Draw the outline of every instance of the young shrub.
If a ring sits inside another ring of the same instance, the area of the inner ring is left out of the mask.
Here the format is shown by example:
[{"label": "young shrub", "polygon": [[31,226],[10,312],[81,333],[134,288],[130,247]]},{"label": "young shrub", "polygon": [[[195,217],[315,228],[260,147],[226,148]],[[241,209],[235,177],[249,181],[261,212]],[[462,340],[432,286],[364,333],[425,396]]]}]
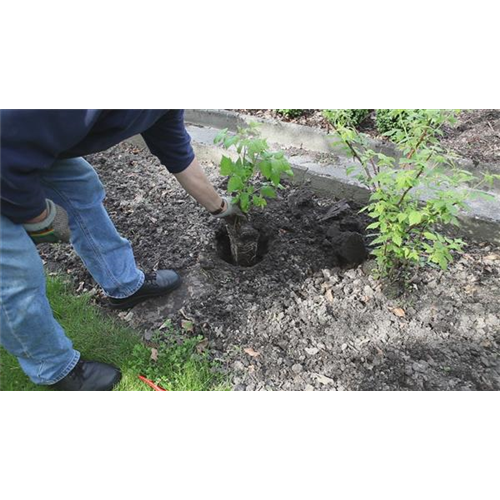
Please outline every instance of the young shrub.
[{"label": "young shrub", "polygon": [[371,110],[365,109],[326,109],[322,111],[324,116],[334,127],[340,124],[340,126],[357,127],[369,116]]},{"label": "young shrub", "polygon": [[220,168],[221,175],[229,177],[227,192],[233,194],[233,203],[237,204],[243,213],[247,214],[253,207],[265,207],[267,203],[266,198],[276,198],[276,189],[282,188],[280,181],[284,175],[293,176],[290,165],[283,152],[270,152],[269,147],[266,140],[261,138],[258,129],[258,124],[252,122],[248,128],[240,128],[235,136],[229,134],[227,129],[221,131],[215,139],[214,143],[222,146],[226,149],[235,148],[239,156],[235,161],[226,156],[222,157]]},{"label": "young shrub", "polygon": [[441,148],[439,141],[444,123],[454,123],[457,110],[419,110],[418,114],[402,129],[394,131],[392,138],[402,156],[399,160],[371,150],[363,137],[354,128],[338,125],[336,131],[349,154],[355,159],[358,165],[349,168],[348,173],[353,174],[357,168],[356,178],[365,184],[371,191],[370,204],[363,209],[374,221],[368,228],[378,233],[373,241],[374,248],[373,252],[378,264],[378,276],[392,279],[407,278],[410,269],[426,265],[436,265],[445,271],[453,259],[453,252],[462,252],[465,244],[461,239],[447,236],[443,231],[443,226],[451,225],[459,226],[458,213],[467,209],[467,201],[472,195],[470,190],[464,189],[466,184],[476,183],[476,189],[485,182],[491,183],[500,176],[488,175],[479,180],[470,173],[456,168],[452,156]]},{"label": "young shrub", "polygon": [[[281,180],[283,176],[294,176],[290,165],[283,152],[270,152],[267,141],[261,138],[258,129],[258,124],[253,123],[247,128],[239,128],[236,135],[229,135],[227,128],[220,132],[214,141],[216,145],[221,145],[226,149],[235,148],[238,157],[234,160],[227,156],[222,157],[220,168],[221,175],[229,177],[227,190],[233,197],[233,203],[237,205],[244,215],[248,214],[253,207],[262,208],[267,206],[267,199],[277,197],[277,189],[282,189]],[[256,264],[259,234],[250,224],[248,218],[242,217],[235,217],[227,222],[227,226],[233,260],[239,265],[247,267]]]}]

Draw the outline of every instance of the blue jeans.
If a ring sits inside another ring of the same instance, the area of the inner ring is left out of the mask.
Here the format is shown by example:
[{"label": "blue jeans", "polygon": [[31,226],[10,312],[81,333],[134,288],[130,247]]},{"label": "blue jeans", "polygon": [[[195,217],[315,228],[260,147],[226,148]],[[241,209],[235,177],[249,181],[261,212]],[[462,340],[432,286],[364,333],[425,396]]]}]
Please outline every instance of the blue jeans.
[{"label": "blue jeans", "polygon": [[[80,353],[74,349],[71,341],[54,318],[46,296],[45,279],[42,261],[34,244],[22,226],[1,215],[0,238],[0,342],[8,352],[17,357],[23,370],[34,383],[48,385],[58,382],[72,370],[80,358]],[[67,210],[72,234],[71,243],[93,277],[111,298],[125,298],[135,293],[144,283],[144,274],[137,268],[130,243],[118,234],[103,205],[105,193],[97,174],[89,163],[82,158],[58,161],[43,174],[42,181],[46,197]]]}]

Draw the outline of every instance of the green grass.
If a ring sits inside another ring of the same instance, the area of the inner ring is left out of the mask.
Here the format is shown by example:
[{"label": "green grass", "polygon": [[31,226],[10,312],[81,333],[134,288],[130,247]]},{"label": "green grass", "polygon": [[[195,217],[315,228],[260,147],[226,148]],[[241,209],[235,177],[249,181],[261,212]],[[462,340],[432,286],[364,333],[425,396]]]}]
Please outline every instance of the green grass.
[{"label": "green grass", "polygon": [[[198,353],[197,347],[203,337],[188,337],[171,326],[162,333],[157,335],[150,346],[146,346],[140,339],[140,334],[127,326],[105,315],[94,305],[86,295],[75,295],[61,278],[47,277],[47,294],[53,309],[54,315],[85,359],[111,363],[121,368],[123,377],[121,382],[115,390],[126,391],[147,391],[151,389],[137,378],[140,373],[168,390],[198,391],[203,390],[224,390],[228,388],[224,377],[205,353]],[[47,390],[47,388],[33,384],[23,372],[15,358],[0,347],[0,390],[13,391]],[[151,359],[151,347],[157,348],[157,361]]]}]

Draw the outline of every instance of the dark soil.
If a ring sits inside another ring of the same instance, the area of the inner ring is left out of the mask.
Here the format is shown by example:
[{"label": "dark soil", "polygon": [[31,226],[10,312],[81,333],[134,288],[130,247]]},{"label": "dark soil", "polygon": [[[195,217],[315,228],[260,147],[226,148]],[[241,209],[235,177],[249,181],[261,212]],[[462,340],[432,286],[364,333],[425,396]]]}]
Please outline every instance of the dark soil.
[{"label": "dark soil", "polygon": [[[253,226],[263,234],[260,262],[251,268],[239,268],[226,261],[227,239],[222,222],[211,217],[186,194],[154,157],[133,147],[117,146],[111,150],[88,158],[102,178],[108,193],[106,206],[119,231],[132,242],[139,267],[144,269],[175,268],[182,276],[185,284],[170,296],[141,304],[119,316],[142,330],[146,339],[169,318],[179,324],[185,318],[195,323],[194,334],[203,333],[209,340],[208,348],[227,370],[236,390],[500,390],[500,305],[500,251],[496,248],[471,246],[467,254],[458,259],[447,275],[436,269],[422,272],[414,279],[411,291],[398,300],[388,299],[377,282],[365,272],[370,262],[358,266],[366,257],[366,221],[357,214],[357,208],[344,200],[336,201],[315,195],[305,186],[288,186],[264,213],[257,213],[252,219]],[[105,308],[106,300],[69,246],[43,248],[43,254],[49,266],[62,269],[71,276],[79,290],[93,293],[97,302]],[[214,166],[206,164],[206,170],[213,183],[221,190],[225,187]]]},{"label": "dark soil", "polygon": [[[452,127],[446,128],[442,144],[464,158],[471,159],[475,164],[480,162],[500,164],[500,110],[492,109],[481,109],[477,110],[465,110],[460,113],[457,123]],[[297,118],[290,119],[278,114],[275,110],[263,109],[238,109],[233,111],[249,114],[263,118],[280,120],[319,128],[329,131],[331,127],[322,114],[322,110],[304,110],[304,115]],[[372,113],[360,126],[359,130],[379,139],[386,140],[378,134],[375,124],[375,114],[374,109]]]},{"label": "dark soil", "polygon": [[448,128],[442,143],[447,147],[458,153],[463,157],[472,159],[476,163],[480,162],[500,164],[500,110],[490,109],[474,110],[464,111],[459,117],[458,123],[452,128]]}]

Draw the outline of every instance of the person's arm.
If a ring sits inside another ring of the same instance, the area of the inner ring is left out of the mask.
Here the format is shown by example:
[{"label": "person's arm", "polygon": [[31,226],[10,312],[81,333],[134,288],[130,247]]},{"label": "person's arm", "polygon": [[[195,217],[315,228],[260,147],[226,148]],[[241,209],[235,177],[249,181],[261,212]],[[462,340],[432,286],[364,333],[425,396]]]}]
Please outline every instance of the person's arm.
[{"label": "person's arm", "polygon": [[191,144],[191,139],[184,125],[184,110],[170,110],[149,129],[141,133],[149,149],[176,178],[185,190],[189,194],[208,211],[219,218],[234,215],[235,207],[231,204],[231,200],[219,195],[207,177],[196,159]]},{"label": "person's arm", "polygon": [[225,200],[218,194],[199,164],[196,157],[189,166],[189,167],[181,172],[174,175],[185,190],[190,195],[209,212],[213,213],[222,208],[227,209]]}]

